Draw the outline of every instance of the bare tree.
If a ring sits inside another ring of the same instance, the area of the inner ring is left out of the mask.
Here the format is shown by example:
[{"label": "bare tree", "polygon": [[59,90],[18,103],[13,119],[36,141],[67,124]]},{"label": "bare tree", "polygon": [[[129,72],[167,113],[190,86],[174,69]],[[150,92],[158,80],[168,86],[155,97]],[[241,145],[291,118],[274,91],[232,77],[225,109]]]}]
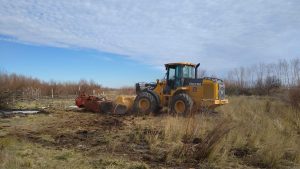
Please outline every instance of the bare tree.
[{"label": "bare tree", "polygon": [[207,76],[207,71],[203,69],[200,69],[199,67],[197,74],[197,78],[202,78],[206,76]]},{"label": "bare tree", "polygon": [[294,86],[298,84],[299,82],[300,84],[300,59],[298,58],[296,58],[290,61],[291,76],[292,84]]},{"label": "bare tree", "polygon": [[271,90],[276,88],[283,87],[290,88],[299,84],[300,84],[300,58],[296,58],[289,61],[285,59],[280,60],[276,63],[264,64],[266,63],[261,63],[248,67],[243,67],[235,68],[228,72],[228,75],[226,80],[226,85],[230,88],[229,92],[237,93],[241,94],[245,93],[260,94],[269,94]]},{"label": "bare tree", "polygon": [[82,88],[82,91],[86,92],[89,94],[97,93],[101,93],[102,87],[102,86],[91,80],[91,81],[82,80],[79,82],[58,82],[54,81],[46,82],[38,80],[39,79],[23,76],[24,75],[11,74],[0,72],[0,97],[6,95],[3,93],[10,93],[10,94],[7,95],[12,95],[11,93],[16,93],[25,97],[39,97],[42,95],[47,96],[51,96],[52,92],[52,90],[54,95],[74,95],[79,93],[79,89]]}]

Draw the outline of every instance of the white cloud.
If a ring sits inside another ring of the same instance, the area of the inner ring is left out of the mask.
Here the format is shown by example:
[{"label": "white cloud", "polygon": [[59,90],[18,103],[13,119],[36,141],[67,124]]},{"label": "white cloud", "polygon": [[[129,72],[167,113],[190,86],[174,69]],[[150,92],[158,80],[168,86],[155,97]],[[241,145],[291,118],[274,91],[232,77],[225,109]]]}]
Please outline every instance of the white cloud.
[{"label": "white cloud", "polygon": [[0,0],[0,34],[13,37],[14,41],[25,43],[63,47],[82,48],[88,48],[127,56],[131,59],[157,66],[167,62],[182,61],[201,62],[204,67],[213,71],[227,69],[231,67],[263,61],[267,62],[281,58],[300,57],[300,1],[296,0],[229,0],[225,1],[219,0],[168,0],[160,1],[142,0],[138,1],[130,0],[105,0],[99,1],[87,0],[83,1],[77,0],[68,1],[54,0],[42,0],[38,1],[30,0]]}]

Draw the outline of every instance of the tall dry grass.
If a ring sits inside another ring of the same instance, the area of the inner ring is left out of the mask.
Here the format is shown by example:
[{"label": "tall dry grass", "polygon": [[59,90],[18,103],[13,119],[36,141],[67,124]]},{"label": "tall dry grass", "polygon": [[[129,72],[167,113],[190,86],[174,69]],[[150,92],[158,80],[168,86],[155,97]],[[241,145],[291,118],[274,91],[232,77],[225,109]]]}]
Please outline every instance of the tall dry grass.
[{"label": "tall dry grass", "polygon": [[300,112],[289,105],[287,105],[279,100],[275,99],[258,97],[235,97],[231,99],[231,104],[220,108],[220,111],[226,118],[231,120],[235,126],[222,141],[222,146],[215,150],[214,156],[218,155],[224,147],[229,152],[241,159],[245,163],[257,167],[280,168],[287,165],[298,164],[300,163],[300,145],[299,141],[300,135]]},{"label": "tall dry grass", "polygon": [[288,95],[290,104],[295,108],[300,110],[300,83],[299,85],[290,89]]},{"label": "tall dry grass", "polygon": [[199,163],[208,162],[220,167],[229,166],[239,167],[241,166],[265,168],[299,167],[300,161],[300,112],[289,105],[275,98],[263,97],[246,97],[240,96],[230,98],[230,104],[217,109],[219,113],[217,115],[209,114],[199,114],[189,118],[166,116],[159,120],[147,121],[147,132],[141,132],[143,137],[149,145],[151,152],[160,158],[158,160],[173,164],[177,164],[187,162]]}]

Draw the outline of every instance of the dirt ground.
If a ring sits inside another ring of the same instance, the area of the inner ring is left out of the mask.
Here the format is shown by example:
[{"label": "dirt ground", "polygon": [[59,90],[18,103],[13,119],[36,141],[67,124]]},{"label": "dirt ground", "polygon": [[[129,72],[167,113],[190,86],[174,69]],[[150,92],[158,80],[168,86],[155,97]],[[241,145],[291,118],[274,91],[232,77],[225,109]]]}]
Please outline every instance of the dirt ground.
[{"label": "dirt ground", "polygon": [[143,116],[129,115],[112,115],[92,113],[82,110],[68,109],[65,105],[58,109],[48,108],[40,113],[31,115],[14,115],[0,118],[0,168],[10,169],[37,168],[48,168],[52,169],[71,168],[94,169],[92,168],[115,169],[129,168],[127,169],[168,168],[172,169],[199,168],[294,168],[299,168],[300,150],[299,138],[300,130],[300,121],[299,112],[280,101],[268,98],[244,97],[231,98],[231,104],[219,108],[217,112],[206,114],[198,114],[190,118],[172,116],[167,114]]},{"label": "dirt ground", "polygon": [[[98,114],[84,111],[84,110],[75,111],[53,110],[47,110],[40,114],[21,116],[17,116],[1,119],[0,127],[2,131],[0,138],[14,138],[18,140],[40,145],[44,148],[49,149],[61,150],[70,149],[85,156],[94,157],[99,155],[108,154],[114,158],[125,158],[128,162],[145,164],[140,168],[185,168],[192,167],[196,164],[182,164],[180,167],[178,166],[167,165],[158,158],[152,155],[147,144],[143,142],[135,142],[133,137],[140,123],[148,123],[146,122],[158,118],[151,116],[138,117],[130,115],[112,115]],[[96,168],[106,167],[100,164],[95,167]]]}]

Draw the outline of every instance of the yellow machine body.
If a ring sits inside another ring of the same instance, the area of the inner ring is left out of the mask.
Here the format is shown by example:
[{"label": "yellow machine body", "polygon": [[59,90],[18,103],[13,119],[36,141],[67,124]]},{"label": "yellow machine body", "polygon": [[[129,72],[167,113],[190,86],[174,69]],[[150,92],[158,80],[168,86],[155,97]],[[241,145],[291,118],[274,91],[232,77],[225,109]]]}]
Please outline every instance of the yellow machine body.
[{"label": "yellow machine body", "polygon": [[156,111],[158,108],[169,107],[173,112],[186,114],[192,110],[209,109],[213,109],[217,107],[228,103],[228,101],[225,97],[225,87],[224,83],[221,79],[209,77],[198,78],[197,74],[197,70],[200,64],[195,64],[184,62],[174,63],[165,64],[166,70],[166,76],[164,80],[159,80],[155,83],[137,83],[136,86],[137,97],[135,99],[133,105],[137,111],[148,113],[152,111]]},{"label": "yellow machine body", "polygon": [[201,108],[205,107],[208,108],[212,108],[212,109],[217,107],[228,103],[228,100],[219,98],[218,93],[219,95],[219,88],[218,83],[211,80],[206,80],[204,79],[202,84],[192,85],[183,87],[179,87],[173,90],[172,89],[170,94],[163,94],[163,89],[164,89],[166,85],[166,81],[158,82],[158,84],[154,90],[153,91],[159,96],[160,102],[160,106],[163,107],[168,107],[172,98],[175,94],[179,92],[183,92],[189,95],[192,99],[194,103],[194,108]]}]

